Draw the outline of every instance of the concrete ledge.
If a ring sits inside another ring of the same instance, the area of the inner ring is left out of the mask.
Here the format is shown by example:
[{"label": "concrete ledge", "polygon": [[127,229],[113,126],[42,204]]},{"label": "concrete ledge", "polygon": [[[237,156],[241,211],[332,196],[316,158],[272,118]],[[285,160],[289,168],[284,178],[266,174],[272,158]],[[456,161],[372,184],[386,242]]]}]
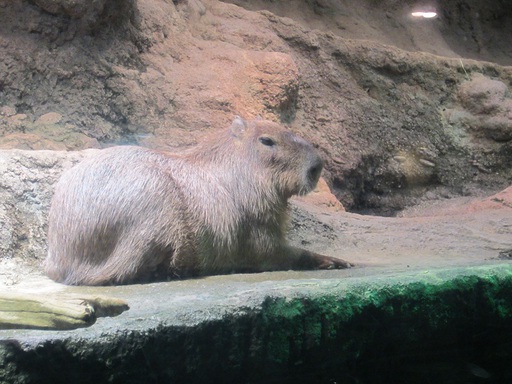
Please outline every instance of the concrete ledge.
[{"label": "concrete ledge", "polygon": [[116,317],[99,319],[92,327],[68,331],[0,330],[0,383],[87,383],[91,382],[134,383],[211,383],[215,382],[250,383],[314,382],[321,383],[346,382],[464,382],[468,379],[488,378],[487,382],[510,382],[512,371],[509,364],[512,354],[512,264],[496,262],[462,268],[398,270],[384,267],[365,267],[346,271],[292,272],[221,276],[175,282],[115,287],[67,287],[62,289],[89,294],[106,294],[127,300],[131,309]]}]

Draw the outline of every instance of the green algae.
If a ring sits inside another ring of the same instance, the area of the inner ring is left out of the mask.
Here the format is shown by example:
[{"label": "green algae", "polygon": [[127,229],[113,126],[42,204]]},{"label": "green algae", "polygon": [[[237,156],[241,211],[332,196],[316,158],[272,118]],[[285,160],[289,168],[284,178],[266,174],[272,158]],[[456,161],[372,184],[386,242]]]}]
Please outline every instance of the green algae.
[{"label": "green algae", "polygon": [[[267,330],[269,343],[266,359],[278,365],[296,366],[301,365],[313,367],[327,361],[339,367],[356,365],[361,362],[379,359],[388,364],[395,359],[401,360],[409,356],[427,356],[446,349],[468,351],[478,347],[482,350],[492,350],[492,343],[512,341],[512,282],[510,265],[493,272],[475,269],[475,275],[460,276],[450,279],[428,276],[416,282],[380,285],[378,284],[354,287],[349,291],[339,295],[328,294],[321,296],[289,298],[277,297],[267,299],[263,305],[262,328]],[[507,357],[512,357],[512,348]]]}]

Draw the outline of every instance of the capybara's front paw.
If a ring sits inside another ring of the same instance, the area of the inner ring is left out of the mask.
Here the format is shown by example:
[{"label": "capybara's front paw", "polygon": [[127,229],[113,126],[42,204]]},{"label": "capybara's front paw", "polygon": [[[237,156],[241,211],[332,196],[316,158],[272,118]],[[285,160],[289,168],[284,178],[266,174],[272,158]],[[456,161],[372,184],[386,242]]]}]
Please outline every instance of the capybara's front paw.
[{"label": "capybara's front paw", "polygon": [[354,264],[338,258],[320,255],[317,255],[318,261],[319,261],[318,268],[319,269],[345,269],[354,266]]}]

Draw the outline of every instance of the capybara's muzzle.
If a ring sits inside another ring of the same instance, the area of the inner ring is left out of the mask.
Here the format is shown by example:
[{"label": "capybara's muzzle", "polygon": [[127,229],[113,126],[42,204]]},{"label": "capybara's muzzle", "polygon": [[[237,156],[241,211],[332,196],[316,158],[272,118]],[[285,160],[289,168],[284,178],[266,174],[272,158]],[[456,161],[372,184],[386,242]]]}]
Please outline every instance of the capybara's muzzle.
[{"label": "capybara's muzzle", "polygon": [[316,185],[320,177],[323,167],[323,162],[320,157],[316,157],[312,163],[312,164],[309,169],[308,168],[307,175],[308,179],[311,183]]}]

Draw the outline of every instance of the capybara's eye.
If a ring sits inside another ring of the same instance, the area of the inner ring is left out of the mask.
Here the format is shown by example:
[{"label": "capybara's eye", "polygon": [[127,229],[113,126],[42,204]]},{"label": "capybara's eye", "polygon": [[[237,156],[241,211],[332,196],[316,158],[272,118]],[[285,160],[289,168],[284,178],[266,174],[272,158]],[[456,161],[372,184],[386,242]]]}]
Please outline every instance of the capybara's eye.
[{"label": "capybara's eye", "polygon": [[274,140],[268,137],[262,136],[264,137],[260,137],[259,140],[262,144],[267,146],[271,146],[275,145],[275,144]]}]

